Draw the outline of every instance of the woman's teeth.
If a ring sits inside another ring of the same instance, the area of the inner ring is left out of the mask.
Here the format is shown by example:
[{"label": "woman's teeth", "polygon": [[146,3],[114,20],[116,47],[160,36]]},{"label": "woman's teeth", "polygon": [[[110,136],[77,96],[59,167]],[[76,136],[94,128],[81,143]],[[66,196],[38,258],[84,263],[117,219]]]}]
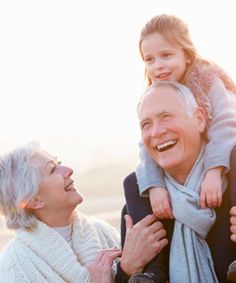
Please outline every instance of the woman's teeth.
[{"label": "woman's teeth", "polygon": [[65,188],[65,191],[70,191],[72,188],[73,182],[69,183]]}]

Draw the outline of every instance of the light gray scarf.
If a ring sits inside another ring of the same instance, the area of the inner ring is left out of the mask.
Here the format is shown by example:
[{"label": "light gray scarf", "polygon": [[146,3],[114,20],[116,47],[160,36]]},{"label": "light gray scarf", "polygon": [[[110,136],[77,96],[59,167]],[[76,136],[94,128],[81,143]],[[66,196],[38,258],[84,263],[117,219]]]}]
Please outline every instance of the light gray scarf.
[{"label": "light gray scarf", "polygon": [[[204,178],[204,147],[203,147],[199,156],[187,178],[184,185],[181,185],[175,181],[172,177],[165,172],[165,179],[166,185],[171,197],[172,206],[175,223],[173,235],[171,243],[170,258],[170,283],[214,283],[218,282],[214,269],[213,263],[210,251],[205,239],[216,218],[214,210],[207,208],[202,210],[199,206],[199,194],[201,185]],[[224,181],[224,187],[226,187],[226,181]]]}]

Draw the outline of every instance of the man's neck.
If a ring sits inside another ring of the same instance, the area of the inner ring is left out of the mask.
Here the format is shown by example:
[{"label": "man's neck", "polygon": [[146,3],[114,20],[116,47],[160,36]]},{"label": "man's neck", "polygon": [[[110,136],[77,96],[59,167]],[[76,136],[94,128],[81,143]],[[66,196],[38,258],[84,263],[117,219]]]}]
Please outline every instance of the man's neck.
[{"label": "man's neck", "polygon": [[163,170],[166,172],[176,181],[180,184],[183,185],[184,185],[185,181],[186,181],[188,176],[195,164],[202,154],[204,149],[205,143],[202,143],[197,155],[192,162],[189,163],[189,166],[185,166],[182,168],[177,168],[177,170],[174,170],[169,172],[168,170]]}]

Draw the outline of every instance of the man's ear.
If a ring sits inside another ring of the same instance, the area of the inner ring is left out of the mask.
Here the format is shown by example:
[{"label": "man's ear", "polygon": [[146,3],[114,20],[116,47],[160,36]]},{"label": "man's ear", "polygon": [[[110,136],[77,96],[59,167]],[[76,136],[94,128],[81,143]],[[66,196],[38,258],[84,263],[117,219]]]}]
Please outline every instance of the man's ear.
[{"label": "man's ear", "polygon": [[41,199],[36,196],[36,197],[31,200],[28,203],[27,201],[26,208],[30,210],[35,210],[43,208],[45,204]]},{"label": "man's ear", "polygon": [[196,112],[198,122],[199,130],[202,134],[205,130],[206,126],[207,116],[205,111],[202,107],[198,107],[197,111]]}]

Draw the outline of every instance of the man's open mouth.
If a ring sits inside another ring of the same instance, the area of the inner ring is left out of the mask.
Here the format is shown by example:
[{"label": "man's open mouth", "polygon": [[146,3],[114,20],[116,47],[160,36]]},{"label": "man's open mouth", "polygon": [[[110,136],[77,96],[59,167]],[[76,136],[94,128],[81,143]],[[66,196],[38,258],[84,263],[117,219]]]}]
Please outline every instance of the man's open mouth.
[{"label": "man's open mouth", "polygon": [[74,182],[72,180],[65,188],[64,190],[66,191],[70,191],[72,189],[73,185]]},{"label": "man's open mouth", "polygon": [[167,150],[173,147],[177,142],[177,140],[170,140],[165,142],[161,144],[158,144],[156,147],[156,148],[158,152],[162,152]]}]

